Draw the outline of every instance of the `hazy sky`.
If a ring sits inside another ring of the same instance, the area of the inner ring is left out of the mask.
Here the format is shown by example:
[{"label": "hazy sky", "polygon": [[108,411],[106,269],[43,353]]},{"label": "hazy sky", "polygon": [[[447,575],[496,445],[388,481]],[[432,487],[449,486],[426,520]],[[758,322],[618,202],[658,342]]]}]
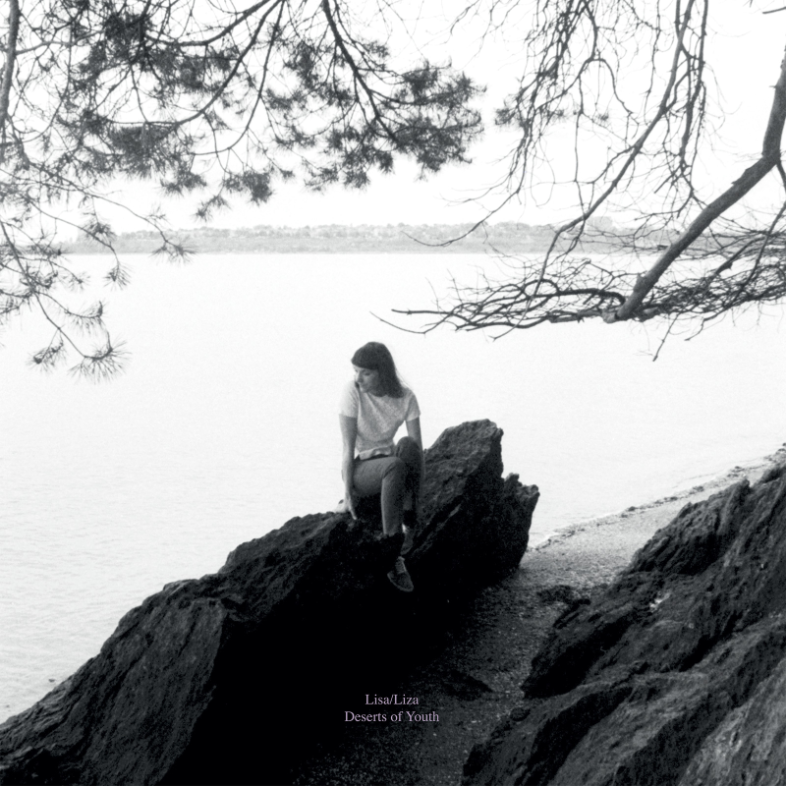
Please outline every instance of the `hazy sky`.
[{"label": "hazy sky", "polygon": [[[454,223],[479,220],[484,210],[475,202],[465,202],[494,181],[501,171],[495,162],[508,150],[511,137],[493,127],[492,110],[513,87],[521,66],[517,37],[526,26],[525,14],[510,19],[499,35],[481,49],[477,46],[479,19],[471,20],[450,37],[444,22],[449,13],[441,10],[443,3],[413,1],[412,8],[426,8],[415,34],[427,43],[423,50],[435,61],[445,55],[489,89],[482,105],[487,130],[482,141],[471,150],[472,164],[451,167],[424,180],[418,178],[417,166],[399,159],[392,175],[373,174],[371,185],[360,192],[334,187],[322,194],[313,194],[299,184],[278,185],[274,196],[268,204],[254,208],[237,200],[231,209],[214,216],[210,224],[223,227],[248,226],[258,224],[297,225],[338,224]],[[712,29],[708,57],[717,78],[726,111],[717,144],[725,157],[710,167],[707,177],[714,179],[713,191],[720,192],[758,155],[783,52],[786,12],[764,15],[741,0],[712,8]],[[543,195],[529,195],[525,203],[516,203],[494,219],[544,223],[560,219],[559,199],[546,202]],[[173,227],[195,226],[194,200],[185,199],[164,205]],[[160,198],[153,188],[132,184],[116,192],[118,199],[143,207]],[[127,218],[116,217],[118,231],[134,228]],[[780,186],[774,181],[769,190],[776,200]],[[769,7],[778,8],[782,3],[770,2]]]}]

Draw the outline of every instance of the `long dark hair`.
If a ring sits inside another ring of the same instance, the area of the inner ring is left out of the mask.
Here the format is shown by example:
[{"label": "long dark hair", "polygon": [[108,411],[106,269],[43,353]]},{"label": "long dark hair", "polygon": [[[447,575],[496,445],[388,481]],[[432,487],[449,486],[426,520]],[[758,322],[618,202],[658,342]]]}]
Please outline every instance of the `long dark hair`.
[{"label": "long dark hair", "polygon": [[377,342],[368,342],[356,351],[351,360],[352,364],[360,368],[377,371],[379,375],[382,394],[398,398],[404,396],[404,390],[397,373],[394,361],[390,352],[384,344]]}]

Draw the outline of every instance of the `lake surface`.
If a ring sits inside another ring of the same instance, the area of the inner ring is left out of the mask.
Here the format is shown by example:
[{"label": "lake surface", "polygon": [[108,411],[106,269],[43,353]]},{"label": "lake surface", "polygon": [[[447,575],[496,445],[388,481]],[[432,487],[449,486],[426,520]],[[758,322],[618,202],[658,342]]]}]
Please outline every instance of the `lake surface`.
[{"label": "lake surface", "polygon": [[[3,334],[0,352],[0,475],[3,501],[0,516],[0,720],[25,708],[95,654],[125,612],[170,581],[216,572],[236,544],[263,534],[294,516],[333,509],[342,492],[337,404],[341,387],[351,375],[350,356],[369,339],[386,342],[420,401],[425,444],[431,444],[443,429],[466,420],[490,418],[502,426],[505,470],[542,489],[533,524],[533,543],[561,527],[680,491],[775,450],[786,440],[786,330],[779,314],[724,322],[689,342],[671,337],[657,363],[651,361],[664,327],[596,324],[544,326],[492,341],[488,336],[445,329],[423,336],[395,330],[373,316],[392,318],[390,308],[428,307],[435,292],[447,292],[448,272],[471,283],[484,257],[428,256],[201,256],[185,266],[132,257],[132,285],[110,296],[105,314],[115,336],[126,340],[132,355],[124,375],[98,386],[60,372],[45,376],[25,361],[48,337],[32,313]],[[420,327],[416,318],[397,317],[406,328]],[[80,258],[83,268],[97,267],[97,258]]]}]

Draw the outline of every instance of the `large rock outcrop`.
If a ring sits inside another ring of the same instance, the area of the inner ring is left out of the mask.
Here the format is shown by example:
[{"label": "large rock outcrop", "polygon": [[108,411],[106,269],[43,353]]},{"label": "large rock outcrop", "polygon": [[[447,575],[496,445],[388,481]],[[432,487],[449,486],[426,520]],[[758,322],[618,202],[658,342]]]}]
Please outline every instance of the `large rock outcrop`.
[{"label": "large rock outcrop", "polygon": [[521,487],[515,475],[502,480],[501,430],[487,420],[448,429],[426,453],[426,480],[423,493],[424,520],[408,562],[417,590],[411,596],[397,592],[384,577],[400,547],[400,538],[382,539],[378,523],[362,519],[355,526],[345,514],[320,514],[294,519],[265,537],[240,545],[217,574],[171,584],[125,615],[98,655],[38,703],[0,726],[0,784],[285,783],[292,756],[340,729],[348,705],[356,706],[363,694],[396,690],[406,669],[436,646],[446,613],[460,599],[515,568],[526,548],[531,516],[538,496],[537,487]]},{"label": "large rock outcrop", "polygon": [[523,786],[671,786],[776,786],[786,781],[786,465],[769,471],[754,487],[744,480],[701,503],[686,506],[670,524],[658,532],[603,595],[560,619],[536,658],[524,687],[526,699],[485,743],[475,748],[465,766],[464,784],[517,784]]}]

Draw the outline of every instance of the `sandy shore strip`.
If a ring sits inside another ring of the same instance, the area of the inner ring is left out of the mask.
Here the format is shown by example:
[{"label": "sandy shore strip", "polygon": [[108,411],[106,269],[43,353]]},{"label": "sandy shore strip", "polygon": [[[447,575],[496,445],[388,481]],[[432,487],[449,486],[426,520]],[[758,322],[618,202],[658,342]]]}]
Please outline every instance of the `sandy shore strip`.
[{"label": "sandy shore strip", "polygon": [[384,783],[394,786],[421,784],[425,786],[455,786],[460,783],[463,765],[473,745],[485,739],[500,720],[522,701],[520,686],[529,673],[531,661],[554,622],[576,596],[593,594],[612,581],[656,531],[669,523],[686,504],[702,500],[746,477],[752,484],[769,468],[786,460],[786,443],[776,452],[757,461],[733,468],[723,475],[683,493],[568,527],[527,551],[518,571],[502,582],[482,592],[461,616],[440,655],[414,672],[399,692],[420,698],[421,711],[438,713],[438,722],[417,724],[390,724],[349,726],[341,742],[303,762],[295,783],[328,786],[365,786],[369,783]]},{"label": "sandy shore strip", "polygon": [[556,575],[562,576],[559,582],[579,588],[591,587],[611,581],[618,572],[627,566],[636,551],[649,541],[656,531],[669,523],[685,505],[703,500],[746,477],[752,485],[770,468],[786,461],[786,442],[772,454],[740,466],[736,466],[716,478],[680,493],[638,506],[631,507],[621,512],[566,527],[529,550],[522,563],[522,568],[539,574],[544,583],[553,583]]}]

